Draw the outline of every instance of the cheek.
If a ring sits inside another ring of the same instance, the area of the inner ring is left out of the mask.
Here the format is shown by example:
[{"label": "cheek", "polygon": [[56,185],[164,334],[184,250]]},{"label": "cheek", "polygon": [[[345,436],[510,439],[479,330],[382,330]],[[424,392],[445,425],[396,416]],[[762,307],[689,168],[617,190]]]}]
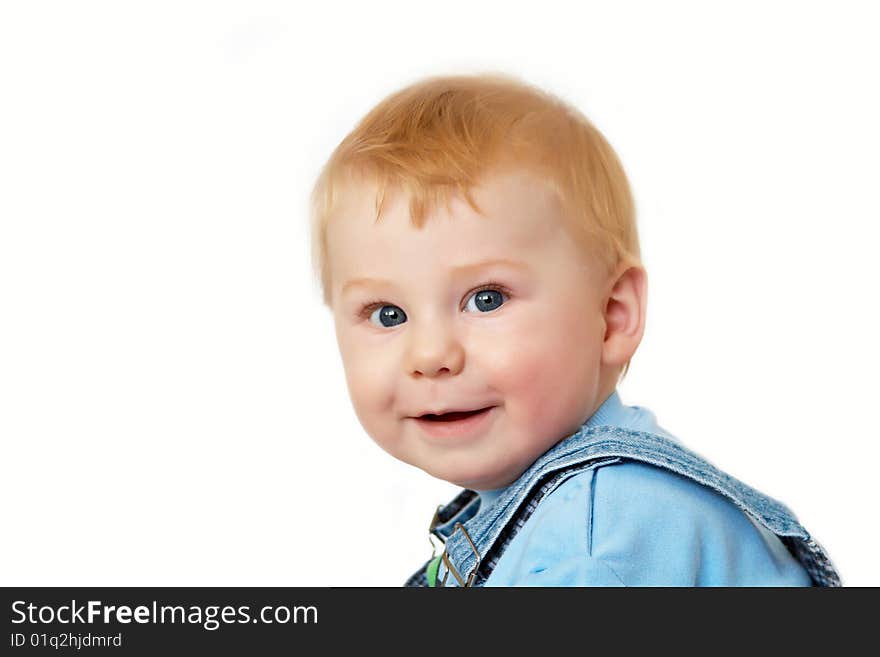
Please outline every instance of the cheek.
[{"label": "cheek", "polygon": [[355,356],[346,360],[345,365],[346,377],[350,394],[359,412],[370,413],[376,413],[387,410],[391,405],[393,398],[392,377],[388,375],[388,370],[377,359],[361,351]]},{"label": "cheek", "polygon": [[377,414],[390,408],[393,401],[392,388],[394,377],[390,375],[388,357],[381,349],[368,348],[361,344],[355,345],[344,335],[339,335],[338,343],[350,398],[358,416],[364,425],[371,425],[375,422]]},{"label": "cheek", "polygon": [[586,417],[580,417],[590,410],[584,409],[598,388],[600,368],[601,340],[598,328],[572,315],[557,320],[554,325],[538,324],[528,327],[508,342],[502,356],[492,359],[493,383],[504,397],[510,419],[522,428],[561,431],[574,430]]},{"label": "cheek", "polygon": [[398,453],[400,437],[393,383],[394,377],[381,375],[380,372],[388,372],[376,361],[376,357],[361,350],[344,357],[344,366],[349,395],[353,409],[360,424],[368,436],[381,447],[397,458],[403,458],[402,454]]}]

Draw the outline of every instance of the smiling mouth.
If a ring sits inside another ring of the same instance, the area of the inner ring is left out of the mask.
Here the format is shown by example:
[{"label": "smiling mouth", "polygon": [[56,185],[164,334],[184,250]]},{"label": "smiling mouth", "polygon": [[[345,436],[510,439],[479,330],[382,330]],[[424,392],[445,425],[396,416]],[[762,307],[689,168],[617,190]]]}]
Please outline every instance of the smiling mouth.
[{"label": "smiling mouth", "polygon": [[419,417],[418,419],[435,422],[450,422],[464,419],[484,413],[491,409],[493,407],[488,407],[471,411],[451,412],[439,415],[431,414],[426,414]]}]

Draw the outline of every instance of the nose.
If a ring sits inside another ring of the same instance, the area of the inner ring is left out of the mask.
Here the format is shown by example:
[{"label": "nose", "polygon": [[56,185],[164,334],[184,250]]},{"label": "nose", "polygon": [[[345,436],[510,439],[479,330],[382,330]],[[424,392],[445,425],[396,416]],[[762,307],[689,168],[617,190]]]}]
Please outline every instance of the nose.
[{"label": "nose", "polygon": [[448,324],[436,321],[423,326],[417,326],[413,324],[410,333],[410,342],[407,357],[407,370],[415,377],[427,376],[433,377],[458,374],[464,366],[464,350],[460,341]]}]

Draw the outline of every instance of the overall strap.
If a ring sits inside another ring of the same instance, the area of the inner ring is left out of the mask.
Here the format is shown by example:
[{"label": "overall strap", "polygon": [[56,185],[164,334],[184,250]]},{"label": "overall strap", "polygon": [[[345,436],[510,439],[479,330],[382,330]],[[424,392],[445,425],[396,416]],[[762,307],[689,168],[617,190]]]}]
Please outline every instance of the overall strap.
[{"label": "overall strap", "polygon": [[[455,524],[465,521],[473,516],[478,508],[478,495],[474,490],[463,489],[452,501],[445,505],[438,507],[429,527],[429,535],[439,536],[444,542],[454,529]],[[404,583],[404,587],[435,587],[436,575],[436,569],[439,557],[432,556],[425,564],[413,573]]]},{"label": "overall strap", "polygon": [[[625,459],[636,460],[667,469],[711,488],[726,497],[758,522],[778,536],[789,551],[804,567],[815,584],[821,586],[840,586],[840,578],[824,549],[810,535],[786,506],[718,469],[706,460],[665,436],[610,426],[600,426],[582,429],[547,452],[501,495],[489,512],[475,516],[479,501],[473,491],[463,491],[451,504],[441,531],[434,533],[445,539],[445,556],[457,575],[478,586],[486,581],[509,543],[530,516],[542,499],[569,477],[586,469]],[[417,585],[425,579],[423,567],[408,580],[407,585]]]}]

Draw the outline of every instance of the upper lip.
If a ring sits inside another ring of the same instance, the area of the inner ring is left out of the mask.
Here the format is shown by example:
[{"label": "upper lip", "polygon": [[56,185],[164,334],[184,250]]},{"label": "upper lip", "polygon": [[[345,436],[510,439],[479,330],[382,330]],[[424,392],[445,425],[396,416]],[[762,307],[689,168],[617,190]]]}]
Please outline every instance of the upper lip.
[{"label": "upper lip", "polygon": [[439,410],[428,410],[414,416],[412,417],[421,417],[425,415],[439,415],[456,412],[468,412],[486,409],[492,407],[492,405],[485,405],[487,406],[471,407],[470,408],[464,407],[452,407]]}]

